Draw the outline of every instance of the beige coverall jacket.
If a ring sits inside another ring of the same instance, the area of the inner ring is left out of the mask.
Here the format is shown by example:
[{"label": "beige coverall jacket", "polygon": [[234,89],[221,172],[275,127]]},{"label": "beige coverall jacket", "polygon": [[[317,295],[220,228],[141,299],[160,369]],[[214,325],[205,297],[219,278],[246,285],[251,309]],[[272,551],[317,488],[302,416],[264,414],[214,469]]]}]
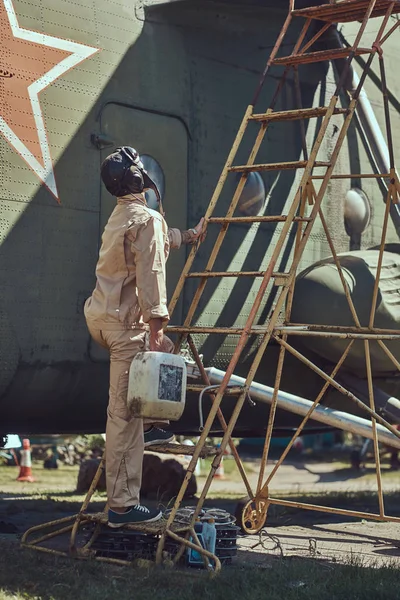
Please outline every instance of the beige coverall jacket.
[{"label": "beige coverall jacket", "polygon": [[[166,294],[166,263],[170,247],[179,249],[182,239],[179,229],[169,229],[164,219],[159,213],[148,208],[143,194],[131,195],[118,199],[117,204],[104,230],[96,271],[96,286],[92,296],[85,302],[85,317],[91,335],[95,341],[110,351],[110,382],[106,432],[106,476],[108,501],[110,507],[128,507],[139,503],[144,446],[143,420],[133,418],[127,408],[127,399],[129,368],[133,358],[139,352],[147,349],[148,321],[153,318],[169,319]],[[167,337],[165,351],[173,351],[173,343]]]}]

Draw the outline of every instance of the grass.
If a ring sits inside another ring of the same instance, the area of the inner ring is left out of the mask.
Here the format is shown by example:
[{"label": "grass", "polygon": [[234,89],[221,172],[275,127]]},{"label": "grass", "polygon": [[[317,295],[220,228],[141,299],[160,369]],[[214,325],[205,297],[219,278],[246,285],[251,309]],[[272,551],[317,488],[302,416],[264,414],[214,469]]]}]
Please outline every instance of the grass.
[{"label": "grass", "polygon": [[143,569],[126,567],[118,567],[108,564],[73,560],[41,554],[29,550],[19,549],[16,545],[3,543],[0,567],[0,600],[108,600],[112,598],[120,600],[208,600],[303,600],[369,600],[393,600],[399,598],[400,572],[390,564],[379,569],[365,566],[359,561],[353,560],[344,565],[334,564],[301,559],[278,559],[265,556],[262,565],[257,568],[245,567],[225,567],[217,578],[211,578],[207,573],[190,570],[174,570],[154,568]]},{"label": "grass", "polygon": [[[399,598],[400,572],[392,562],[376,569],[355,558],[344,564],[294,557],[278,558],[268,553],[252,552],[257,558],[255,567],[251,556],[242,551],[240,561],[224,568],[220,576],[214,579],[202,571],[118,567],[93,561],[79,561],[51,556],[19,547],[18,542],[0,540],[0,600],[157,600],[283,600],[370,600],[393,600]],[[21,513],[40,522],[77,510],[84,496],[75,494],[78,467],[63,467],[55,471],[46,471],[39,465],[34,465],[35,484],[16,483],[18,469],[0,466],[0,521]],[[376,498],[372,492],[341,492],[317,494],[274,494],[288,499],[320,504],[351,507],[363,510],[375,507]],[[272,506],[268,518],[270,524],[296,524],[302,517],[316,519],[316,513]],[[233,512],[236,503],[234,494],[221,498],[211,497],[208,504],[223,507]],[[398,493],[386,495],[395,512],[399,513]],[[96,494],[93,509],[103,508],[105,499],[104,494]],[[234,460],[226,460],[225,468],[226,476],[233,477]]]}]

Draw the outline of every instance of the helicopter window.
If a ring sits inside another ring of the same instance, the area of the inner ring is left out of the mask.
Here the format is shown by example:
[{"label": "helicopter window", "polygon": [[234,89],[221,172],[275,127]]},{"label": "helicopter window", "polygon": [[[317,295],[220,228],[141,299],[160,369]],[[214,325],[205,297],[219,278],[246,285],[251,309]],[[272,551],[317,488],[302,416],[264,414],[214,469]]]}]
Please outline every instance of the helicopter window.
[{"label": "helicopter window", "polygon": [[[165,199],[164,198],[165,186],[165,178],[164,173],[159,163],[156,159],[149,155],[144,154],[140,156],[144,167],[157,186],[161,196],[161,200]],[[156,196],[154,190],[147,190],[145,193],[147,203],[149,207],[154,210],[158,210],[159,208]]]},{"label": "helicopter window", "polygon": [[264,181],[258,172],[250,172],[243,190],[238,202],[238,208],[241,213],[247,216],[255,216],[261,211],[264,205],[266,196]]}]

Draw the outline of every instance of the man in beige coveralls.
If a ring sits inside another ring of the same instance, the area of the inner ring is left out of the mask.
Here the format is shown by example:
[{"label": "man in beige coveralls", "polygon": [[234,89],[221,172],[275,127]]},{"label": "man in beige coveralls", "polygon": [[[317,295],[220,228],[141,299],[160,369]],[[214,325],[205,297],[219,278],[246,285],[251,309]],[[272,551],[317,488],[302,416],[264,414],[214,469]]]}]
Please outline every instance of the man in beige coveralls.
[{"label": "man in beige coveralls", "polygon": [[122,147],[106,158],[101,167],[102,180],[109,192],[117,197],[117,204],[110,217],[103,233],[102,244],[96,269],[96,286],[92,295],[85,303],[85,315],[89,331],[94,340],[110,351],[110,380],[108,414],[106,430],[106,476],[108,503],[110,507],[108,521],[110,527],[120,527],[128,523],[149,522],[157,520],[163,515],[159,510],[150,509],[141,505],[139,497],[144,447],[154,444],[171,441],[174,436],[146,421],[131,417],[127,407],[127,399],[129,368],[133,358],[139,352],[145,350],[172,352],[174,346],[170,339],[163,334],[163,327],[169,318],[166,294],[165,267],[170,248],[179,248],[182,243],[194,243],[202,234],[203,218],[195,229],[183,232],[177,229],[169,229],[162,215],[147,206],[144,190],[153,188],[159,198],[158,189],[144,169],[137,152],[131,147]]}]

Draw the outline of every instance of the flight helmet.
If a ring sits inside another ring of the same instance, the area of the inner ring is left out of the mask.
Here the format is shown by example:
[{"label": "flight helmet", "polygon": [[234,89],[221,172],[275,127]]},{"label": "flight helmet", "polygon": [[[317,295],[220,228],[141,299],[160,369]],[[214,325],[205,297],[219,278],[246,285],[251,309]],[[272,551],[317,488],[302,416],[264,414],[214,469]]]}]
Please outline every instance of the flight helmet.
[{"label": "flight helmet", "polygon": [[161,199],[159,191],[156,184],[147,173],[140,159],[139,153],[133,148],[128,146],[124,146],[118,148],[104,160],[101,166],[101,177],[104,184],[109,193],[117,197],[121,197],[131,193],[140,193],[147,189],[152,189],[155,193],[161,209]]}]

